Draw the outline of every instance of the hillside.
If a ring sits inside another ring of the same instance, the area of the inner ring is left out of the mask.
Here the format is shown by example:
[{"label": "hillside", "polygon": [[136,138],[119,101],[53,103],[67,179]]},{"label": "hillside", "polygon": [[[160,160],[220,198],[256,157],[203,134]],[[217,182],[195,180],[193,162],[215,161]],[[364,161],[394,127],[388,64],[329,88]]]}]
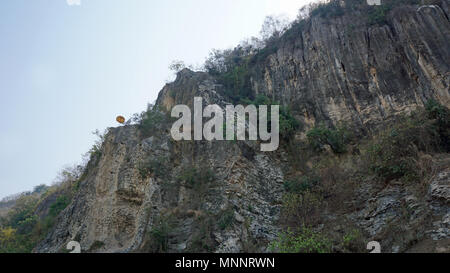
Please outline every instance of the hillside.
[{"label": "hillside", "polygon": [[[449,92],[450,74],[450,4],[449,0],[427,1],[426,6],[419,1],[388,1],[382,6],[366,6],[363,1],[347,0],[314,7],[308,17],[300,18],[281,34],[268,40],[262,48],[241,45],[230,51],[216,52],[207,61],[205,71],[180,70],[175,81],[164,85],[154,106],[137,118],[136,123],[110,129],[92,149],[89,164],[71,175],[60,185],[51,188],[35,199],[22,198],[1,222],[0,251],[64,252],[68,241],[79,241],[84,252],[366,252],[366,243],[380,241],[383,252],[450,252],[450,96]],[[281,104],[280,132],[282,137],[279,149],[274,152],[260,152],[258,141],[173,141],[170,131],[174,119],[169,117],[172,107],[178,104],[192,105],[194,96],[202,97],[205,104]],[[14,248],[23,241],[27,241],[27,248]]]}]

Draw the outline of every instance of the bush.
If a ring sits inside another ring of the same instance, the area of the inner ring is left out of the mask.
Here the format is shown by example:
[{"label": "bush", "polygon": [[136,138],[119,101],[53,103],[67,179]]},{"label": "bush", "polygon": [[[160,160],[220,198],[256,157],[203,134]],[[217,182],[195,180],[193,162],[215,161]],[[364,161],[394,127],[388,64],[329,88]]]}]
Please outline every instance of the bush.
[{"label": "bush", "polygon": [[97,138],[97,139],[92,147],[88,153],[88,154],[90,157],[91,158],[100,158],[102,153],[102,146],[104,142],[106,135],[108,131],[106,129],[104,133],[100,133],[100,132],[101,131],[97,130],[92,133],[93,134],[98,137]]},{"label": "bush", "polygon": [[199,169],[194,167],[188,167],[183,170],[178,177],[178,181],[183,182],[186,188],[191,189],[190,194],[189,203],[193,208],[200,209],[203,204],[204,206],[204,199],[207,195],[211,188],[216,178],[213,171],[209,168],[203,168]]},{"label": "bush", "polygon": [[387,23],[387,18],[386,20],[387,15],[391,8],[389,7],[391,6],[384,5],[380,5],[382,6],[377,6],[375,7],[369,12],[368,17],[368,24],[371,25],[382,25]]},{"label": "bush", "polygon": [[55,203],[53,203],[50,207],[49,214],[51,217],[55,217],[59,215],[59,213],[65,209],[70,203],[70,202],[69,198],[63,195],[58,197]]},{"label": "bush", "polygon": [[297,226],[312,225],[316,224],[320,217],[320,209],[322,201],[322,197],[319,195],[309,190],[306,190],[300,193],[286,193],[283,197],[282,204],[281,217],[281,221],[289,226]]},{"label": "bush", "polygon": [[211,253],[213,250],[214,252],[215,242],[213,234],[214,228],[214,222],[212,216],[202,216],[195,220],[194,225],[191,244],[188,247],[188,252],[199,253],[205,252],[206,253]]},{"label": "bush", "polygon": [[44,239],[44,238],[53,227],[57,216],[68,204],[71,200],[69,198],[63,195],[57,198],[57,199],[54,203],[50,205],[49,213],[45,218],[41,219],[34,213],[39,200],[36,195],[21,196],[16,202],[16,205],[12,208],[4,222],[0,228],[0,237],[3,236],[0,240],[0,253],[27,253],[31,252],[38,242]]},{"label": "bush", "polygon": [[35,186],[33,190],[33,193],[39,193],[37,194],[43,193],[50,187],[46,186],[48,185],[43,184],[36,186]]},{"label": "bush", "polygon": [[350,133],[344,125],[339,126],[335,129],[329,129],[322,123],[307,132],[308,142],[311,148],[318,152],[324,151],[324,145],[329,145],[335,154],[340,154],[346,152],[346,145],[350,138]]},{"label": "bush", "polygon": [[270,244],[271,251],[279,253],[327,253],[331,252],[331,244],[329,240],[321,234],[312,230],[312,229],[306,227],[304,227],[295,232],[289,229],[285,232],[280,233],[278,239]]},{"label": "bush", "polygon": [[292,138],[297,130],[300,128],[300,123],[295,119],[291,113],[289,108],[281,106],[280,109],[280,122],[279,126],[280,130],[280,133],[283,138],[288,139]]},{"label": "bush", "polygon": [[450,113],[449,109],[432,99],[430,99],[425,105],[425,107],[428,119],[435,120],[435,131],[439,134],[440,140],[440,144],[446,152],[450,152]]},{"label": "bush", "polygon": [[409,117],[403,118],[393,126],[381,132],[372,140],[367,149],[367,156],[370,170],[386,181],[403,178],[409,181],[420,178],[422,174],[420,173],[421,167],[417,162],[418,154],[419,151],[431,153],[434,152],[448,152],[449,130],[449,120],[448,109],[434,101],[429,101],[426,105],[425,113],[421,110],[413,114]]},{"label": "bush", "polygon": [[[345,0],[345,5],[341,5],[341,0],[332,0],[327,3],[314,3],[309,5],[310,11],[309,13],[311,17],[319,16],[326,19],[331,18],[339,17],[346,14],[356,11],[366,17],[368,25],[382,25],[387,23],[387,13],[395,7],[402,5],[412,5],[421,4],[421,0],[382,0],[382,6],[368,6],[366,0]],[[439,1],[429,0],[422,4],[435,3]],[[306,16],[300,16],[300,18],[304,18]]]},{"label": "bush", "polygon": [[371,163],[370,170],[380,177],[388,181],[406,176],[411,179],[415,179],[416,175],[412,158],[415,157],[415,152],[413,147],[409,146],[399,145],[398,140],[396,140],[405,136],[399,137],[394,129],[391,133],[390,137],[383,137],[383,140],[378,143],[371,146],[368,151]]},{"label": "bush", "polygon": [[178,180],[183,181],[185,182],[187,186],[194,189],[195,190],[200,190],[205,185],[212,183],[215,179],[214,173],[211,169],[207,168],[202,169],[198,169],[194,167],[188,167],[179,175]]},{"label": "bush", "polygon": [[286,191],[292,193],[302,193],[310,189],[319,183],[320,179],[316,176],[303,176],[298,179],[285,181],[284,186]]},{"label": "bush", "polygon": [[251,89],[249,71],[248,64],[249,63],[245,62],[235,66],[228,71],[222,74],[220,74],[218,78],[220,83],[225,87],[225,92],[234,102],[239,101],[241,97],[245,97],[251,94]]},{"label": "bush", "polygon": [[218,221],[218,225],[221,230],[224,230],[233,224],[235,218],[234,217],[234,210],[232,209],[228,209],[223,212],[222,213]]},{"label": "bush", "polygon": [[[82,166],[78,166],[74,168],[65,168],[59,174],[54,185],[50,187],[43,185],[36,186],[34,191],[23,194],[15,200],[15,204],[4,218],[0,218],[0,230],[7,230],[8,232],[8,240],[0,241],[0,253],[8,252],[21,253],[29,253],[39,242],[43,240],[55,225],[57,216],[69,205],[75,192],[74,189],[81,179],[83,179],[82,173],[85,173]],[[14,229],[14,232],[9,232]]]},{"label": "bush", "polygon": [[161,178],[165,176],[169,171],[167,166],[166,163],[169,159],[166,157],[159,156],[161,157],[151,158],[150,158],[140,163],[138,167],[139,174],[141,179],[145,179],[149,177],[149,176],[153,174],[155,178],[156,177]]},{"label": "bush", "polygon": [[352,229],[343,236],[342,241],[342,245],[343,249],[344,249],[351,252],[361,252],[366,249],[365,248],[363,237],[361,233],[358,229]]},{"label": "bush", "polygon": [[105,243],[101,241],[94,241],[90,247],[88,251],[88,252],[92,252],[100,249],[105,245]]},{"label": "bush", "polygon": [[341,7],[340,2],[340,1],[333,0],[328,3],[321,3],[319,4],[310,11],[311,16],[319,16],[323,18],[337,17],[343,15],[345,10]]},{"label": "bush", "polygon": [[218,83],[223,84],[225,95],[229,97],[235,103],[239,101],[241,97],[248,97],[251,93],[251,89],[249,64],[252,54],[252,46],[245,47],[241,46],[238,46],[231,50],[213,50],[210,54],[209,58],[206,61],[204,66],[206,71],[217,79]]},{"label": "bush", "polygon": [[149,251],[153,253],[163,253],[168,251],[169,241],[169,235],[173,228],[172,217],[170,216],[161,216],[154,220],[154,224],[150,230],[147,235],[148,236],[145,248]]},{"label": "bush", "polygon": [[[293,116],[289,108],[284,106],[280,106],[280,111],[279,128],[280,134],[284,139],[288,140],[293,137],[296,131],[300,128],[300,124]],[[241,98],[240,103],[247,105],[254,105],[258,107],[260,105],[279,105],[279,103],[270,99],[266,95],[258,94],[254,100],[247,98]],[[271,128],[271,124],[270,115],[268,115],[268,130],[272,129]]]},{"label": "bush", "polygon": [[148,137],[149,136],[158,129],[158,126],[163,122],[164,122],[166,117],[165,114],[156,107],[150,105],[148,111],[142,113],[138,127],[141,130],[144,137]]}]

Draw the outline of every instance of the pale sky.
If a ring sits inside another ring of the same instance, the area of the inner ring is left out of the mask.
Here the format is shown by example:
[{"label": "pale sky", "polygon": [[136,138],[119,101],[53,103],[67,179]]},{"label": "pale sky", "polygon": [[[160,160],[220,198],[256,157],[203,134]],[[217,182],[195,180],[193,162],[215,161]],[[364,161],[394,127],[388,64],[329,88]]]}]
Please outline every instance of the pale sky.
[{"label": "pale sky", "polygon": [[245,38],[258,35],[265,16],[270,15],[285,14],[294,19],[299,8],[311,1],[303,0],[80,0],[81,5],[68,5],[69,0],[1,0],[0,5],[0,115],[3,121],[0,128],[0,197],[32,189],[39,184],[51,184],[59,171],[65,166],[80,163],[83,154],[89,150],[96,138],[90,132],[116,126],[115,117],[120,114],[129,117],[134,113],[145,110],[147,103],[155,101],[159,92],[171,74],[167,67],[172,60],[178,59],[194,65],[201,65],[212,48],[225,49],[236,45]]}]

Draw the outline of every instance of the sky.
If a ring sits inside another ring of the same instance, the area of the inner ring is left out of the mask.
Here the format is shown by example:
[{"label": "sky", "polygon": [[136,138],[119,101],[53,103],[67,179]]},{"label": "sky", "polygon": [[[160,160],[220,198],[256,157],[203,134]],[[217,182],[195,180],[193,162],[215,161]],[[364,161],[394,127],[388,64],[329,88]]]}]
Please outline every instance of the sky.
[{"label": "sky", "polygon": [[258,35],[265,16],[284,14],[294,19],[299,8],[312,1],[308,0],[98,0],[1,0],[0,5],[0,114],[2,121],[0,128],[0,199],[9,195],[33,189],[35,185],[44,184],[51,185],[58,173],[63,167],[81,163],[83,154],[88,151],[97,138],[91,132],[117,126],[115,118],[118,114],[127,117],[146,109],[147,104],[155,101],[165,82],[174,77],[167,67],[174,60],[183,60],[186,64],[201,65],[212,49],[226,49],[234,46],[246,38]]}]

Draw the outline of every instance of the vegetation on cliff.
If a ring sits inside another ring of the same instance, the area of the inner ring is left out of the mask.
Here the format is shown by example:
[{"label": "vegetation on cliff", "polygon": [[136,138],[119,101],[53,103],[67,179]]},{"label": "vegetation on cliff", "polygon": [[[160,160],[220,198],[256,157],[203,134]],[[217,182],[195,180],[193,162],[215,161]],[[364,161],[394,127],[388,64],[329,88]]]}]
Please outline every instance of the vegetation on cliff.
[{"label": "vegetation on cliff", "polygon": [[[338,1],[311,6],[305,16],[304,11],[294,23],[288,24],[275,18],[267,19],[260,39],[254,39],[231,50],[214,50],[205,63],[205,70],[221,84],[224,97],[235,103],[262,105],[283,104],[280,110],[280,132],[283,137],[281,151],[270,154],[271,159],[280,159],[286,154],[289,160],[284,165],[285,181],[279,222],[272,224],[282,226],[279,238],[270,243],[270,250],[278,252],[351,252],[364,250],[367,233],[348,219],[325,219],[323,212],[338,214],[351,213],[361,202],[355,198],[355,189],[364,182],[380,188],[395,183],[422,194],[426,189],[425,181],[433,174],[433,155],[450,152],[450,114],[447,108],[433,100],[409,115],[399,116],[392,122],[384,124],[385,129],[369,131],[364,137],[354,135],[352,129],[344,124],[333,126],[328,122],[317,121],[310,131],[305,132],[306,140],[296,138],[303,125],[295,118],[290,101],[277,101],[277,94],[255,94],[252,88],[252,77],[257,62],[267,61],[267,57],[276,52],[280,44],[291,40],[316,17],[328,20],[352,12],[367,20],[362,23],[368,26],[387,24],[388,13],[400,4],[418,4],[419,1],[388,1],[387,5],[380,7],[362,5],[365,0],[348,0],[343,7]],[[158,217],[151,219],[152,227],[146,230],[141,250],[151,252],[169,252],[174,230],[184,219],[194,215],[192,222],[191,239],[184,251],[205,252],[215,251],[214,233],[228,232],[237,222],[248,230],[251,224],[249,219],[238,214],[233,206],[229,205],[220,208],[220,213],[213,213],[203,205],[208,196],[221,197],[216,188],[220,182],[212,170],[208,160],[200,159],[198,147],[177,147],[192,150],[192,161],[197,160],[198,164],[175,161],[174,156],[146,155],[135,167],[141,181],[153,179],[159,183],[160,198],[171,204],[178,200],[182,187],[189,200],[184,203],[185,208],[166,208],[160,211]],[[40,186],[14,200],[15,204],[0,221],[0,252],[29,252],[53,230],[59,216],[70,205],[90,171],[94,169],[102,156],[105,135],[98,134],[100,138],[90,151],[90,163],[85,167],[67,170],[57,184],[51,187]],[[141,139],[148,138],[165,129],[171,118],[157,107],[150,108],[133,119]],[[251,147],[243,145],[237,150],[228,149],[254,161],[254,152]],[[252,237],[242,244],[245,251],[261,251],[261,246]],[[95,241],[89,249],[94,251],[104,246],[103,242]],[[168,177],[167,173],[176,168],[181,169],[178,176]],[[243,209],[253,213],[255,208],[249,205]],[[176,62],[173,69],[178,70],[184,65]],[[405,209],[405,220],[412,213]],[[325,225],[326,221],[333,221],[334,226]],[[272,207],[280,204],[270,199]]]},{"label": "vegetation on cliff", "polygon": [[47,236],[56,223],[59,214],[67,207],[78,190],[79,184],[83,178],[80,168],[66,168],[61,173],[56,184],[50,187],[44,186],[37,186],[32,192],[24,193],[15,200],[15,205],[10,209],[5,217],[0,219],[0,253],[24,253],[31,252],[35,246]]},{"label": "vegetation on cliff", "polygon": [[[325,220],[320,216],[323,211],[337,211],[341,213],[352,209],[352,205],[343,205],[347,202],[355,202],[350,199],[360,183],[377,183],[385,187],[391,183],[400,183],[421,197],[427,189],[424,181],[428,181],[432,175],[432,156],[436,154],[449,154],[450,118],[449,109],[430,99],[424,108],[420,108],[408,115],[399,117],[385,128],[359,140],[352,139],[348,141],[330,141],[326,138],[331,135],[342,140],[343,134],[322,125],[308,132],[308,142],[291,141],[288,145],[292,175],[287,177],[285,184],[286,191],[283,201],[281,222],[285,229],[271,245],[276,252],[328,252],[332,251],[345,252],[363,251],[367,240],[361,240],[368,235],[350,223],[344,223],[342,231],[338,232],[324,228],[316,229]],[[331,148],[338,142],[339,149]],[[340,223],[344,219],[338,219],[335,224]],[[323,146],[329,146],[328,152]]]}]

